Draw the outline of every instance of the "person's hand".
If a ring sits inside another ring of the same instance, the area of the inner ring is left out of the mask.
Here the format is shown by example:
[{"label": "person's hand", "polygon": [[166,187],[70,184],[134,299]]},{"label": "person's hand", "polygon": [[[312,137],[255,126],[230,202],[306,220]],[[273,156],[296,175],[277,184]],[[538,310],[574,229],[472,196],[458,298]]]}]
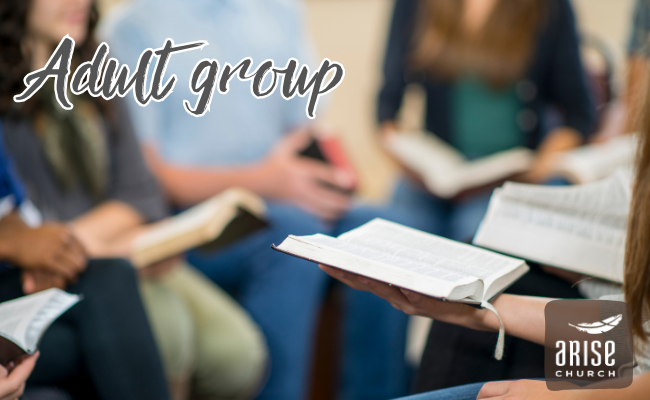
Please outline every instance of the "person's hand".
[{"label": "person's hand", "polygon": [[67,227],[61,224],[47,223],[37,228],[22,227],[14,230],[1,240],[5,241],[7,260],[27,271],[44,271],[61,276],[69,282],[74,281],[79,274],[84,271],[87,263],[86,254],[83,247]]},{"label": "person's hand", "polygon": [[22,282],[23,292],[27,295],[35,293],[52,288],[65,289],[68,283],[65,278],[61,275],[41,270],[28,270],[22,271],[21,280]]},{"label": "person's hand", "polygon": [[557,163],[557,159],[561,152],[540,152],[535,159],[531,168],[526,172],[520,176],[521,180],[527,183],[540,184],[551,178],[554,168]]},{"label": "person's hand", "polygon": [[319,161],[300,156],[298,153],[308,145],[311,137],[306,130],[299,130],[289,134],[280,141],[259,168],[263,178],[263,195],[269,198],[288,201],[313,214],[328,220],[335,220],[349,209],[351,202],[351,196],[342,192],[352,190],[354,185],[354,178],[349,173],[342,169],[336,168]]},{"label": "person's hand", "polygon": [[357,290],[368,291],[387,301],[395,308],[409,315],[418,315],[475,329],[493,329],[485,323],[486,314],[484,310],[471,307],[465,304],[454,302],[444,302],[383,283],[326,266],[320,264],[320,268],[332,277]]},{"label": "person's hand", "polygon": [[149,279],[154,279],[162,276],[168,273],[180,265],[180,263],[183,259],[183,257],[179,255],[180,256],[174,256],[169,258],[145,267],[137,269],[138,275],[140,278]]},{"label": "person's hand", "polygon": [[36,362],[39,356],[39,352],[34,353],[36,354],[24,357],[8,369],[0,365],[0,400],[16,400],[20,398],[24,391],[26,381],[33,370]]},{"label": "person's hand", "polygon": [[477,400],[570,400],[577,399],[581,391],[550,391],[547,387],[545,381],[523,380],[516,381],[504,381],[487,383],[483,386],[478,395]]}]

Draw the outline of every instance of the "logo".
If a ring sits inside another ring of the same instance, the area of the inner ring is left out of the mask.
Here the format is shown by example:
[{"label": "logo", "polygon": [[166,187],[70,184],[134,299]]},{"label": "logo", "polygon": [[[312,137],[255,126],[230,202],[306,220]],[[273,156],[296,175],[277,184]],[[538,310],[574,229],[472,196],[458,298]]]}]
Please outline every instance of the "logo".
[{"label": "logo", "polygon": [[592,335],[604,333],[609,331],[615,328],[621,321],[623,316],[622,314],[618,314],[602,321],[591,323],[581,323],[576,325],[570,324],[568,325],[573,327],[582,332],[585,332]]},{"label": "logo", "polygon": [[554,391],[582,389],[589,385],[598,384],[598,388],[609,389],[628,387],[632,382],[632,370],[634,364],[632,334],[630,322],[631,311],[626,303],[617,301],[595,300],[556,300],[548,303],[545,309],[546,330],[545,335],[545,371],[547,388]]}]

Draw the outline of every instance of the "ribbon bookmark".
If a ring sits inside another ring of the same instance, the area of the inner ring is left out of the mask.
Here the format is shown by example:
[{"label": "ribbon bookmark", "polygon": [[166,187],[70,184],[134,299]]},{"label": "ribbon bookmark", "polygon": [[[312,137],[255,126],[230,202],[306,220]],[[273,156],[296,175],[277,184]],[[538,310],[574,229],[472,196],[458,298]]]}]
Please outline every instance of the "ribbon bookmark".
[{"label": "ribbon bookmark", "polygon": [[497,311],[494,306],[487,301],[483,301],[480,306],[489,310],[495,314],[500,324],[497,342],[494,355],[497,360],[502,360],[504,349],[505,333],[505,329],[503,324]]}]

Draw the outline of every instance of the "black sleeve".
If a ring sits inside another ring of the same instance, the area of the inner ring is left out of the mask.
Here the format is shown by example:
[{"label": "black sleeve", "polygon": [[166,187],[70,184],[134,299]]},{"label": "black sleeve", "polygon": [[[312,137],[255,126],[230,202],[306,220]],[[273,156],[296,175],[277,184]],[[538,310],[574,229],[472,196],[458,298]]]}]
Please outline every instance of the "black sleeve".
[{"label": "black sleeve", "polygon": [[550,73],[550,100],[558,106],[564,114],[564,125],[577,130],[586,140],[595,128],[596,116],[595,106],[587,83],[584,69],[581,60],[578,35],[576,29],[576,25],[574,13],[568,0],[558,0],[557,6],[556,20],[554,24],[555,30]]},{"label": "black sleeve", "polygon": [[169,207],[156,180],[145,164],[138,141],[130,121],[126,106],[122,99],[113,99],[111,103],[113,114],[112,122],[109,127],[109,138],[111,154],[111,177],[107,199],[125,202],[137,210],[147,222],[152,222],[166,217],[169,212]]},{"label": "black sleeve", "polygon": [[378,97],[378,108],[377,113],[378,123],[394,119],[400,107],[407,83],[406,76],[406,68],[411,47],[417,9],[419,1],[414,0],[396,0],[394,7],[383,67],[383,84]]}]

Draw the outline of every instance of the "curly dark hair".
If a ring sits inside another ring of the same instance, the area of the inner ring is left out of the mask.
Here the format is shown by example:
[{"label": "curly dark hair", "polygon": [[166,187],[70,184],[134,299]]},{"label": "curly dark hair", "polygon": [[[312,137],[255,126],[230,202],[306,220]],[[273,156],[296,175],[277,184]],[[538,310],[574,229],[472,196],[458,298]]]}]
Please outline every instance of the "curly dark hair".
[{"label": "curly dark hair", "polygon": [[[23,81],[24,76],[30,72],[31,62],[29,53],[24,49],[23,44],[24,39],[27,34],[27,18],[32,2],[31,0],[0,0],[0,117],[17,110],[12,96],[22,92],[25,88]],[[94,29],[97,24],[99,17],[95,3],[93,2],[89,16],[87,34],[87,39],[81,44],[77,43],[73,57],[73,65],[78,65],[82,62],[92,59],[96,46],[93,36]],[[24,104],[20,109],[21,114],[30,114],[38,107],[35,96]]]}]

